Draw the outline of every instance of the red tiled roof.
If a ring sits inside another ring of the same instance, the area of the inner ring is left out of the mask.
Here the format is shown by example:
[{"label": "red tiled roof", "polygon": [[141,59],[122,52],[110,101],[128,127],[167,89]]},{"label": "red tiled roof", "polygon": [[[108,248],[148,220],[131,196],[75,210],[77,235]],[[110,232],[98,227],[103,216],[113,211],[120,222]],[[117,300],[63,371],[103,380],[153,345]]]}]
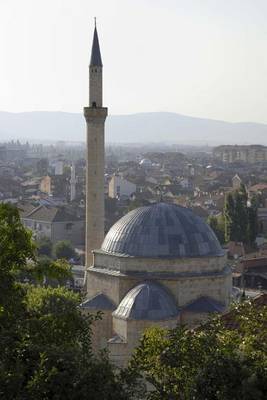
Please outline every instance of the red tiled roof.
[{"label": "red tiled roof", "polygon": [[265,183],[261,183],[254,185],[249,188],[249,191],[256,191],[267,190],[267,184]]}]

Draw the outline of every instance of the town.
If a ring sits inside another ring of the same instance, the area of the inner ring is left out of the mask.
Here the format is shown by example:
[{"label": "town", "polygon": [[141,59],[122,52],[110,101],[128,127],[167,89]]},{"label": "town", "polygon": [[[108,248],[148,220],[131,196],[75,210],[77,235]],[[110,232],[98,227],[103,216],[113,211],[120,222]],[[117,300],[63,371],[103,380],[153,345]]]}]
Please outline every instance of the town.
[{"label": "town", "polygon": [[[116,2],[59,0],[43,2],[13,0],[0,3],[0,48],[2,56],[0,68],[0,400],[265,400],[267,395],[267,131],[264,88],[266,69],[263,34],[266,29],[267,8],[263,2],[234,2],[184,1],[133,2],[126,0]],[[92,11],[99,13],[101,18],[92,17]]]},{"label": "town", "polygon": [[[106,150],[105,175],[105,233],[121,217],[132,209],[162,200],[192,209],[194,213],[210,223],[216,224],[218,237],[221,243],[225,245],[223,216],[227,194],[240,190],[242,183],[246,188],[248,199],[257,198],[257,234],[255,238],[256,246],[249,246],[239,240],[228,243],[228,255],[235,270],[234,281],[237,286],[245,285],[251,291],[267,290],[267,147],[260,145],[227,145],[211,148],[177,145],[173,152],[173,146],[161,145],[122,145],[107,145]],[[11,203],[17,205],[24,226],[31,229],[35,240],[39,243],[49,243],[50,248],[60,242],[67,242],[71,250],[69,259],[74,263],[74,280],[71,284],[78,290],[82,290],[85,258],[85,218],[86,172],[85,145],[60,142],[48,145],[23,143],[17,141],[0,144],[0,203]]]}]

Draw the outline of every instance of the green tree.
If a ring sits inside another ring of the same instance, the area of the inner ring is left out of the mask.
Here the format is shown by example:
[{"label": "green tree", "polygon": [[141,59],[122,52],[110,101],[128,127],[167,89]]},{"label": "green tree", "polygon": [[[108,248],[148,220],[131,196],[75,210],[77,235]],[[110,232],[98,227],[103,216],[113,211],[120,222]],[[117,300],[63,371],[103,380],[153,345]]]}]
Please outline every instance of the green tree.
[{"label": "green tree", "polygon": [[248,197],[245,186],[241,184],[240,190],[233,193],[229,193],[226,198],[224,210],[225,230],[225,238],[226,242],[231,241],[242,242],[245,244],[253,245],[255,241],[258,229],[257,224],[257,212],[258,204],[257,199],[252,199],[250,207],[248,204]]},{"label": "green tree", "polygon": [[232,193],[228,193],[226,199],[224,207],[224,211],[225,231],[225,241],[228,242],[234,240],[235,240],[237,234],[236,234],[235,205],[234,199]]},{"label": "green tree", "polygon": [[236,235],[234,240],[240,242],[247,243],[248,241],[247,235],[248,229],[248,210],[246,196],[244,196],[242,192],[235,191],[234,195],[235,211],[235,229]]},{"label": "green tree", "polygon": [[25,280],[32,281],[37,284],[47,286],[52,282],[57,285],[60,284],[60,285],[64,284],[67,280],[72,278],[72,273],[70,264],[64,259],[55,260],[51,261],[51,259],[46,256],[42,256],[34,263],[28,263],[23,275]]},{"label": "green tree", "polygon": [[224,244],[225,242],[224,232],[225,228],[224,225],[224,221],[223,216],[216,217],[211,215],[212,216],[209,216],[207,221],[210,226],[214,232],[218,239],[221,244]]},{"label": "green tree", "polygon": [[130,364],[131,373],[135,373],[140,380],[145,379],[149,384],[149,390],[144,393],[143,398],[157,400],[175,399],[180,400],[248,400],[265,399],[267,395],[267,333],[266,326],[267,306],[258,309],[253,303],[245,302],[235,308],[232,313],[237,329],[231,329],[225,324],[226,320],[215,317],[205,324],[193,331],[180,326],[169,331],[159,328],[151,328],[144,333],[139,346],[135,352]]},{"label": "green tree", "polygon": [[37,252],[39,256],[47,256],[51,258],[52,256],[52,248],[53,246],[51,240],[48,238],[44,237],[37,241],[36,246],[37,244]]},{"label": "green tree", "polygon": [[0,205],[0,337],[0,400],[57,400],[61,399],[70,400],[84,400],[89,398],[95,400],[122,400],[130,398],[131,386],[126,386],[123,376],[119,372],[115,372],[105,353],[94,355],[91,347],[91,324],[100,315],[84,317],[78,306],[81,300],[78,295],[64,288],[38,287],[28,284],[17,282],[18,273],[35,274],[35,248],[31,240],[31,234],[24,228],[20,222],[18,211],[12,206]]},{"label": "green tree", "polygon": [[75,257],[76,255],[75,250],[70,241],[64,240],[56,243],[54,250],[54,252],[56,256],[56,258],[61,259],[67,259],[67,260]]},{"label": "green tree", "polygon": [[254,196],[251,200],[251,204],[248,208],[248,231],[247,235],[249,243],[252,247],[254,245],[258,232],[258,199]]}]

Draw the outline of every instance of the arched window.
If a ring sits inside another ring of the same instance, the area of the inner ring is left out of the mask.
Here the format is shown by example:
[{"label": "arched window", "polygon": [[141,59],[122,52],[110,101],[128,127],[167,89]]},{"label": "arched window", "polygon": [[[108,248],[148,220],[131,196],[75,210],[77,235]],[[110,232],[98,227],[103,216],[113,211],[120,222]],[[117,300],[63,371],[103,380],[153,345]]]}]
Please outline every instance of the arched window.
[{"label": "arched window", "polygon": [[92,108],[96,108],[96,102],[92,102]]}]

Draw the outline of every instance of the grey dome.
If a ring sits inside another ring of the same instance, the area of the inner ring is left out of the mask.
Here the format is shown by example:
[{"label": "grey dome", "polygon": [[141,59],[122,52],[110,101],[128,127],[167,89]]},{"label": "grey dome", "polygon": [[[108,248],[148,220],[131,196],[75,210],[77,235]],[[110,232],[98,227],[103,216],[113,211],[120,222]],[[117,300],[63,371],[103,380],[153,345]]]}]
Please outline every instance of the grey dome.
[{"label": "grey dome", "polygon": [[161,285],[151,282],[144,282],[144,283],[137,285],[126,294],[113,314],[114,317],[125,319],[144,320],[162,320],[174,318],[178,315],[178,310],[171,296]]},{"label": "grey dome", "polygon": [[173,204],[161,203],[157,203],[152,205],[138,208],[130,212],[113,225],[107,234],[102,245],[101,249],[106,252],[113,254],[138,257],[163,258],[194,257],[205,256],[222,256],[224,253],[212,229],[199,217],[194,214],[190,209]]}]

